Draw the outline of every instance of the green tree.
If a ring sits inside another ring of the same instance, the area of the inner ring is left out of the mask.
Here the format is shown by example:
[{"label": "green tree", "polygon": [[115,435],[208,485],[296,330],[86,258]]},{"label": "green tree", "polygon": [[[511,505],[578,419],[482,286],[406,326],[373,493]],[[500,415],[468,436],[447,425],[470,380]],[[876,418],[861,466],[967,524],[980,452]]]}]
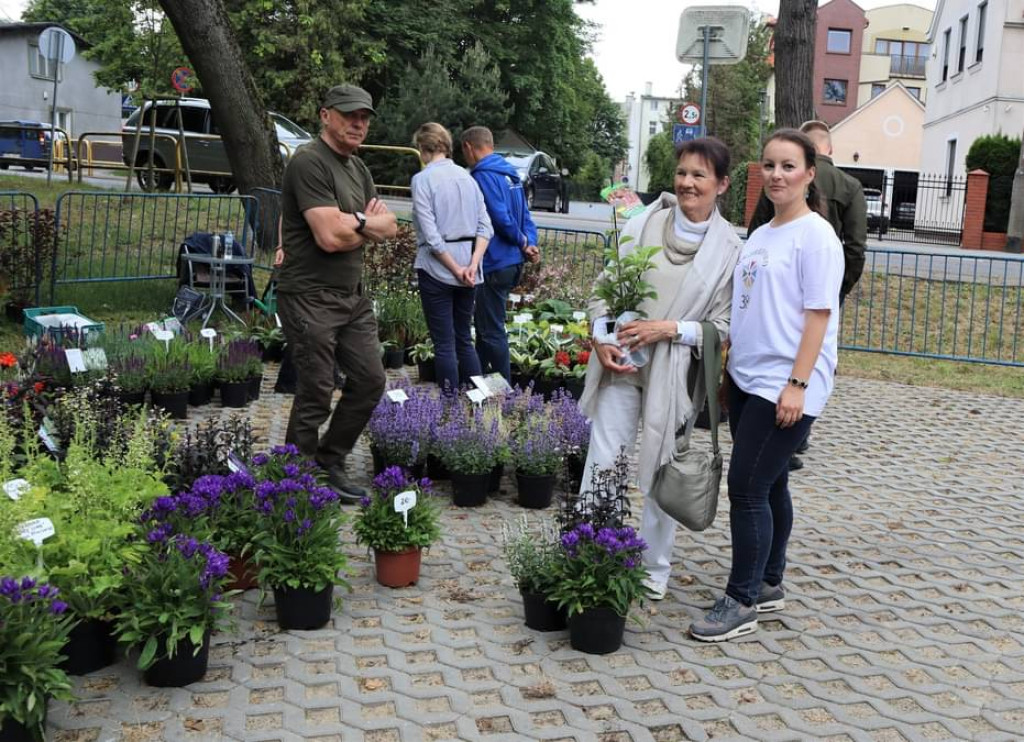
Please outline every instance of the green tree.
[{"label": "green tree", "polygon": [[677,160],[671,132],[663,131],[651,137],[644,155],[645,164],[649,174],[647,192],[654,193],[659,193],[663,191],[672,191]]}]

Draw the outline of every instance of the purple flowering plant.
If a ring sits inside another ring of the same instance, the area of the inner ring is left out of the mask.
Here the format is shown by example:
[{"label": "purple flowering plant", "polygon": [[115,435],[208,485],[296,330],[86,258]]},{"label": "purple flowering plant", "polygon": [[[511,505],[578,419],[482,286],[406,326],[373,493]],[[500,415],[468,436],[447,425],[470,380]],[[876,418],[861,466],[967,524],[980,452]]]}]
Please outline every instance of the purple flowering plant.
[{"label": "purple flowering plant", "polygon": [[534,414],[526,417],[513,435],[511,441],[511,456],[517,474],[533,476],[549,476],[557,474],[563,463],[564,456],[559,423],[546,414]]},{"label": "purple flowering plant", "polygon": [[441,420],[443,405],[437,391],[423,387],[402,388],[409,398],[401,404],[393,402],[384,394],[372,414],[366,428],[371,447],[387,466],[396,465],[408,468],[425,461],[429,450],[431,432]]},{"label": "purple flowering plant", "polygon": [[261,352],[256,342],[248,339],[238,338],[230,341],[222,347],[217,360],[217,379],[222,382],[235,383],[245,381],[262,373]]},{"label": "purple flowering plant", "polygon": [[347,560],[340,547],[339,530],[346,520],[336,491],[320,483],[321,471],[313,462],[302,457],[294,445],[277,446],[269,452],[255,455],[251,472],[254,480],[255,508],[259,517],[258,533],[255,539],[254,559],[259,567],[259,581],[266,587],[308,588],[319,592],[331,584],[349,588],[349,583],[341,576],[347,569]]},{"label": "purple flowering plant", "polygon": [[72,700],[71,684],[59,664],[64,658],[62,653],[72,622],[58,589],[28,577],[17,578],[0,576],[0,728],[9,719],[24,725],[37,740],[43,740],[47,700],[52,699]]},{"label": "purple flowering plant", "polygon": [[500,408],[488,407],[470,408],[462,401],[449,405],[446,417],[435,429],[431,450],[451,472],[462,474],[482,474],[490,472],[504,457],[508,449],[501,421]]},{"label": "purple flowering plant", "polygon": [[[391,465],[373,479],[372,493],[362,499],[354,523],[354,529],[358,542],[377,552],[397,552],[428,547],[440,537],[439,519],[440,511],[433,494],[431,481],[425,478],[417,480],[407,474],[401,467]],[[416,495],[416,503],[408,512],[408,525],[394,506],[396,495],[412,490]]]},{"label": "purple flowering plant", "polygon": [[137,667],[143,671],[159,659],[173,657],[180,648],[179,642],[188,639],[197,655],[210,633],[223,627],[232,606],[224,589],[228,579],[229,557],[209,543],[181,533],[173,534],[157,530],[149,532],[147,539],[147,552],[141,561],[127,570],[127,579],[121,593],[122,603],[114,619],[114,630],[120,641],[130,647],[142,646]]}]

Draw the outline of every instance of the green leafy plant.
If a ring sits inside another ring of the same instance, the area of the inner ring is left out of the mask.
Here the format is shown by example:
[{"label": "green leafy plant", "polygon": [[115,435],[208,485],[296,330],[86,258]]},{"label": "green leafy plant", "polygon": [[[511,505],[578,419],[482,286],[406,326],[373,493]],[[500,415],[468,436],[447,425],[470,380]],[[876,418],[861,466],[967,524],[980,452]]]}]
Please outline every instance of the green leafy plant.
[{"label": "green leafy plant", "polygon": [[415,363],[420,363],[435,359],[435,352],[432,340],[427,339],[412,346],[410,354],[411,360]]},{"label": "green leafy plant", "polygon": [[519,518],[513,527],[506,522],[502,524],[502,545],[504,557],[511,576],[518,589],[525,593],[549,594],[555,585],[555,568],[560,555],[557,532],[551,524],[545,524],[539,529],[531,528],[529,519],[524,515]]},{"label": "green leafy plant", "polygon": [[152,391],[160,393],[175,393],[188,391],[193,377],[193,369],[184,353],[168,353],[162,354],[158,352],[150,356],[148,368],[148,385]]},{"label": "green leafy plant", "polygon": [[621,241],[625,247],[621,251],[614,241],[604,250],[605,269],[595,283],[594,292],[595,296],[604,301],[611,317],[616,317],[628,311],[639,311],[639,307],[644,300],[656,298],[657,294],[650,283],[643,279],[644,274],[653,267],[653,258],[662,248],[655,246],[644,247],[640,246],[629,249],[630,238],[625,238]]},{"label": "green leafy plant", "polygon": [[[425,479],[417,480],[406,475],[400,467],[394,466],[386,469],[373,480],[373,492],[360,502],[360,509],[355,518],[353,529],[359,542],[378,552],[400,552],[412,548],[427,548],[440,537],[439,521],[440,513],[432,492],[430,481]],[[407,524],[401,513],[395,511],[395,496],[411,490],[416,493],[416,504],[407,512],[408,520]]]}]

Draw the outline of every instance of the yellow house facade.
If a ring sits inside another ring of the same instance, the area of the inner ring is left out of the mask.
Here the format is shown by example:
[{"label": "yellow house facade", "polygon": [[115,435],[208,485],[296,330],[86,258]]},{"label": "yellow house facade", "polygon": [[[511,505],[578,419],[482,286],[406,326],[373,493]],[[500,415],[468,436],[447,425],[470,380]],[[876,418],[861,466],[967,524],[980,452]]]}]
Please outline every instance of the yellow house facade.
[{"label": "yellow house facade", "polygon": [[864,32],[858,90],[858,106],[863,106],[895,82],[900,82],[910,94],[925,102],[927,91],[925,65],[931,51],[927,35],[933,18],[933,11],[913,4],[901,3],[865,11],[867,26]]},{"label": "yellow house facade", "polygon": [[925,106],[898,81],[832,127],[833,159],[836,165],[860,168],[874,168],[882,170],[917,171],[920,162]]}]

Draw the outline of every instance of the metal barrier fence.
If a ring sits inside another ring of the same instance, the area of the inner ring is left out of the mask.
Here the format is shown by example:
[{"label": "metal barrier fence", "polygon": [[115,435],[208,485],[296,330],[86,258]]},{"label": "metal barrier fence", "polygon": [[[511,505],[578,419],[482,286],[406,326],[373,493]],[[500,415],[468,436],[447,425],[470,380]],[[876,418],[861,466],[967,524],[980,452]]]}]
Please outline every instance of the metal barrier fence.
[{"label": "metal barrier fence", "polygon": [[185,238],[195,232],[234,232],[235,238],[248,251],[252,251],[253,235],[252,225],[257,222],[257,202],[253,197],[194,194],[138,194],[79,192],[72,191],[61,195],[56,205],[57,243],[53,253],[50,280],[52,300],[56,285],[81,283],[112,282],[173,278],[177,276],[179,248]]},{"label": "metal barrier fence", "polygon": [[841,317],[840,346],[845,349],[1010,366],[1024,366],[1024,256],[944,254],[882,249],[868,251],[866,270],[860,282],[847,298]]},{"label": "metal barrier fence", "polygon": [[42,254],[47,245],[52,245],[52,225],[46,230],[46,214],[40,211],[38,201],[34,195],[17,191],[0,191],[0,295],[7,294],[9,299],[18,304],[39,303],[42,280]]}]

